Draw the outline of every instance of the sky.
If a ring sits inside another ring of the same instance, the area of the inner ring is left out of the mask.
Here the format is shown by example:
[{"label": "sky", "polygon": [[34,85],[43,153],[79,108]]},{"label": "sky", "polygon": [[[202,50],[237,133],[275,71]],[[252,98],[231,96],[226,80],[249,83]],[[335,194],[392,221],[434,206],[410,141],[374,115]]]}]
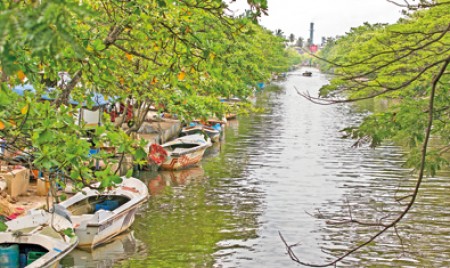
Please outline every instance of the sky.
[{"label": "sky", "polygon": [[[269,16],[263,16],[260,20],[260,24],[273,31],[277,29],[281,29],[287,38],[292,33],[297,38],[301,36],[306,40],[309,36],[310,23],[314,22],[314,43],[320,43],[322,36],[327,37],[334,37],[337,35],[342,35],[349,31],[351,27],[361,26],[364,22],[375,23],[395,23],[401,16],[401,8],[384,0],[268,0],[269,10]],[[242,0],[235,2],[230,8],[238,13],[242,13],[247,7],[246,1]]]}]

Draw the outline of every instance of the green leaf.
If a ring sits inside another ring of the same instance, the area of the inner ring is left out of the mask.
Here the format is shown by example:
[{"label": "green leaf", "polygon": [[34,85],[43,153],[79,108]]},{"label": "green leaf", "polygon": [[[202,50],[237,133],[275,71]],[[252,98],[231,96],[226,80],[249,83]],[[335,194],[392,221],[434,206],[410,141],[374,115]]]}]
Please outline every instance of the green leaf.
[{"label": "green leaf", "polygon": [[2,221],[0,221],[0,232],[5,232],[8,228],[8,226]]},{"label": "green leaf", "polygon": [[67,229],[63,230],[63,234],[71,238],[75,237],[75,233],[73,229],[74,228],[65,228]]},{"label": "green leaf", "polygon": [[92,46],[93,46],[95,50],[99,51],[105,49],[106,47],[102,40],[96,39],[98,40],[94,40],[93,44],[92,42]]}]

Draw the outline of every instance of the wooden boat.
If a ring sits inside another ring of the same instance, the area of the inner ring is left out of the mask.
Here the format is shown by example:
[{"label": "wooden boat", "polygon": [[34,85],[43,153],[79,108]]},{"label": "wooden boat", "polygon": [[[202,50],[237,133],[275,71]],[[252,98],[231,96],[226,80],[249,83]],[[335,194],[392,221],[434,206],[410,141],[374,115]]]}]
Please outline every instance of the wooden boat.
[{"label": "wooden boat", "polygon": [[93,248],[107,241],[128,229],[134,221],[137,210],[148,199],[148,190],[146,184],[135,178],[128,178],[123,177],[123,181],[111,190],[101,193],[96,190],[87,187],[75,195],[59,204],[62,207],[67,211],[74,225],[76,235],[79,237],[78,248]]},{"label": "wooden boat", "polygon": [[208,135],[212,142],[219,142],[222,128],[221,128],[220,124],[216,124],[215,126],[208,126],[197,123],[193,123],[190,126],[182,128],[180,135],[181,136],[185,136],[195,134],[202,134],[204,133]]},{"label": "wooden boat", "polygon": [[230,98],[222,98],[221,97],[220,102],[227,103],[238,103],[243,101],[240,98],[236,97],[232,97]]},{"label": "wooden boat", "polygon": [[227,121],[229,120],[236,119],[237,115],[236,113],[227,113],[225,116],[225,117],[227,120]]},{"label": "wooden boat", "polygon": [[[169,170],[177,170],[181,169],[198,164],[202,160],[205,150],[212,145],[210,138],[200,134],[194,134],[192,135],[184,136],[160,145],[166,153],[166,155],[162,161],[161,165],[162,169]],[[152,149],[149,153],[148,159],[151,159],[154,152]]]},{"label": "wooden boat", "polygon": [[306,71],[301,74],[304,76],[311,77],[312,76],[312,72],[308,71]]},{"label": "wooden boat", "polygon": [[61,215],[57,212],[51,213],[44,210],[31,210],[25,216],[6,222],[7,228],[6,232],[0,232],[0,267],[24,267],[28,268],[47,267],[56,267],[61,259],[77,246],[79,240],[75,235],[72,225],[69,219]]},{"label": "wooden boat", "polygon": [[236,119],[237,115],[237,111],[239,106],[242,101],[240,98],[236,97],[231,97],[233,98],[223,98],[219,100],[223,103],[227,109],[227,111],[224,116],[227,121],[230,120]]},{"label": "wooden boat", "polygon": [[222,125],[227,123],[227,120],[224,116],[221,120],[216,118],[209,118],[205,121],[206,120],[194,119],[193,122],[198,123],[205,125],[211,126],[217,124],[218,124]]}]

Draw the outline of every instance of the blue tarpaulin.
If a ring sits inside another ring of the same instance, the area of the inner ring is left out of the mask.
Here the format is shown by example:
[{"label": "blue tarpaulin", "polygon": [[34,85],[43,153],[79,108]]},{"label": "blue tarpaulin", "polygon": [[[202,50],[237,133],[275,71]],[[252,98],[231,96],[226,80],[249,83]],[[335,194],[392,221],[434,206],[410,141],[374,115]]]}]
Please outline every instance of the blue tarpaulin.
[{"label": "blue tarpaulin", "polygon": [[[90,95],[93,102],[93,107],[99,107],[107,105],[111,103],[114,103],[117,98],[115,97],[110,97],[106,99],[105,98],[102,94],[98,93],[94,93]],[[21,96],[25,95],[26,90],[32,93],[36,93],[36,91],[34,87],[30,84],[26,84],[24,85],[19,85],[13,88],[12,91],[13,91]],[[41,99],[46,100],[52,100],[54,99],[49,96],[49,94],[43,94],[42,96],[41,94]],[[77,105],[80,103],[72,99],[70,99],[69,102],[70,104]],[[47,91],[48,92],[55,90],[54,88],[48,88]],[[85,100],[82,104],[86,108],[87,104]]]},{"label": "blue tarpaulin", "polygon": [[[24,85],[19,85],[13,88],[12,91],[13,91],[23,97],[26,91],[33,93],[33,94],[37,92],[36,91],[34,87],[30,84],[26,84]],[[48,100],[54,100],[47,94],[43,94],[42,96],[41,94],[41,99]],[[48,92],[55,90],[54,88],[48,88],[47,91]]]},{"label": "blue tarpaulin", "polygon": [[[91,95],[91,99],[93,103],[93,107],[98,107],[107,105],[113,102],[114,100],[114,98],[110,98],[106,99],[105,98],[102,94],[98,93],[94,93]],[[69,102],[70,104],[77,105],[80,103],[74,100],[72,98]],[[87,104],[85,100],[82,104],[84,107],[88,105]]]}]

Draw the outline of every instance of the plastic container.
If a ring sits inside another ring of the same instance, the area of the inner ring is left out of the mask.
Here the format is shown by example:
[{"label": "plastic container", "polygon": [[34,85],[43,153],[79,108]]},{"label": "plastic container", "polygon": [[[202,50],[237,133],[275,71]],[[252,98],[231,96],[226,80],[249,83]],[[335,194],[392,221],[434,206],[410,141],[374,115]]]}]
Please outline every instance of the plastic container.
[{"label": "plastic container", "polygon": [[119,207],[119,202],[115,200],[106,200],[100,203],[96,204],[95,205],[95,212],[101,209],[109,211],[112,211],[118,207]]},{"label": "plastic container", "polygon": [[16,244],[12,244],[14,245],[8,244],[10,245],[0,245],[0,267],[5,268],[18,268],[19,266],[19,246]]},{"label": "plastic container", "polygon": [[217,123],[213,125],[212,128],[220,132],[221,130],[222,132],[222,128],[220,123]]},{"label": "plastic container", "polygon": [[27,255],[27,265],[28,265],[35,261],[46,254],[46,252],[30,251],[29,251]]}]

